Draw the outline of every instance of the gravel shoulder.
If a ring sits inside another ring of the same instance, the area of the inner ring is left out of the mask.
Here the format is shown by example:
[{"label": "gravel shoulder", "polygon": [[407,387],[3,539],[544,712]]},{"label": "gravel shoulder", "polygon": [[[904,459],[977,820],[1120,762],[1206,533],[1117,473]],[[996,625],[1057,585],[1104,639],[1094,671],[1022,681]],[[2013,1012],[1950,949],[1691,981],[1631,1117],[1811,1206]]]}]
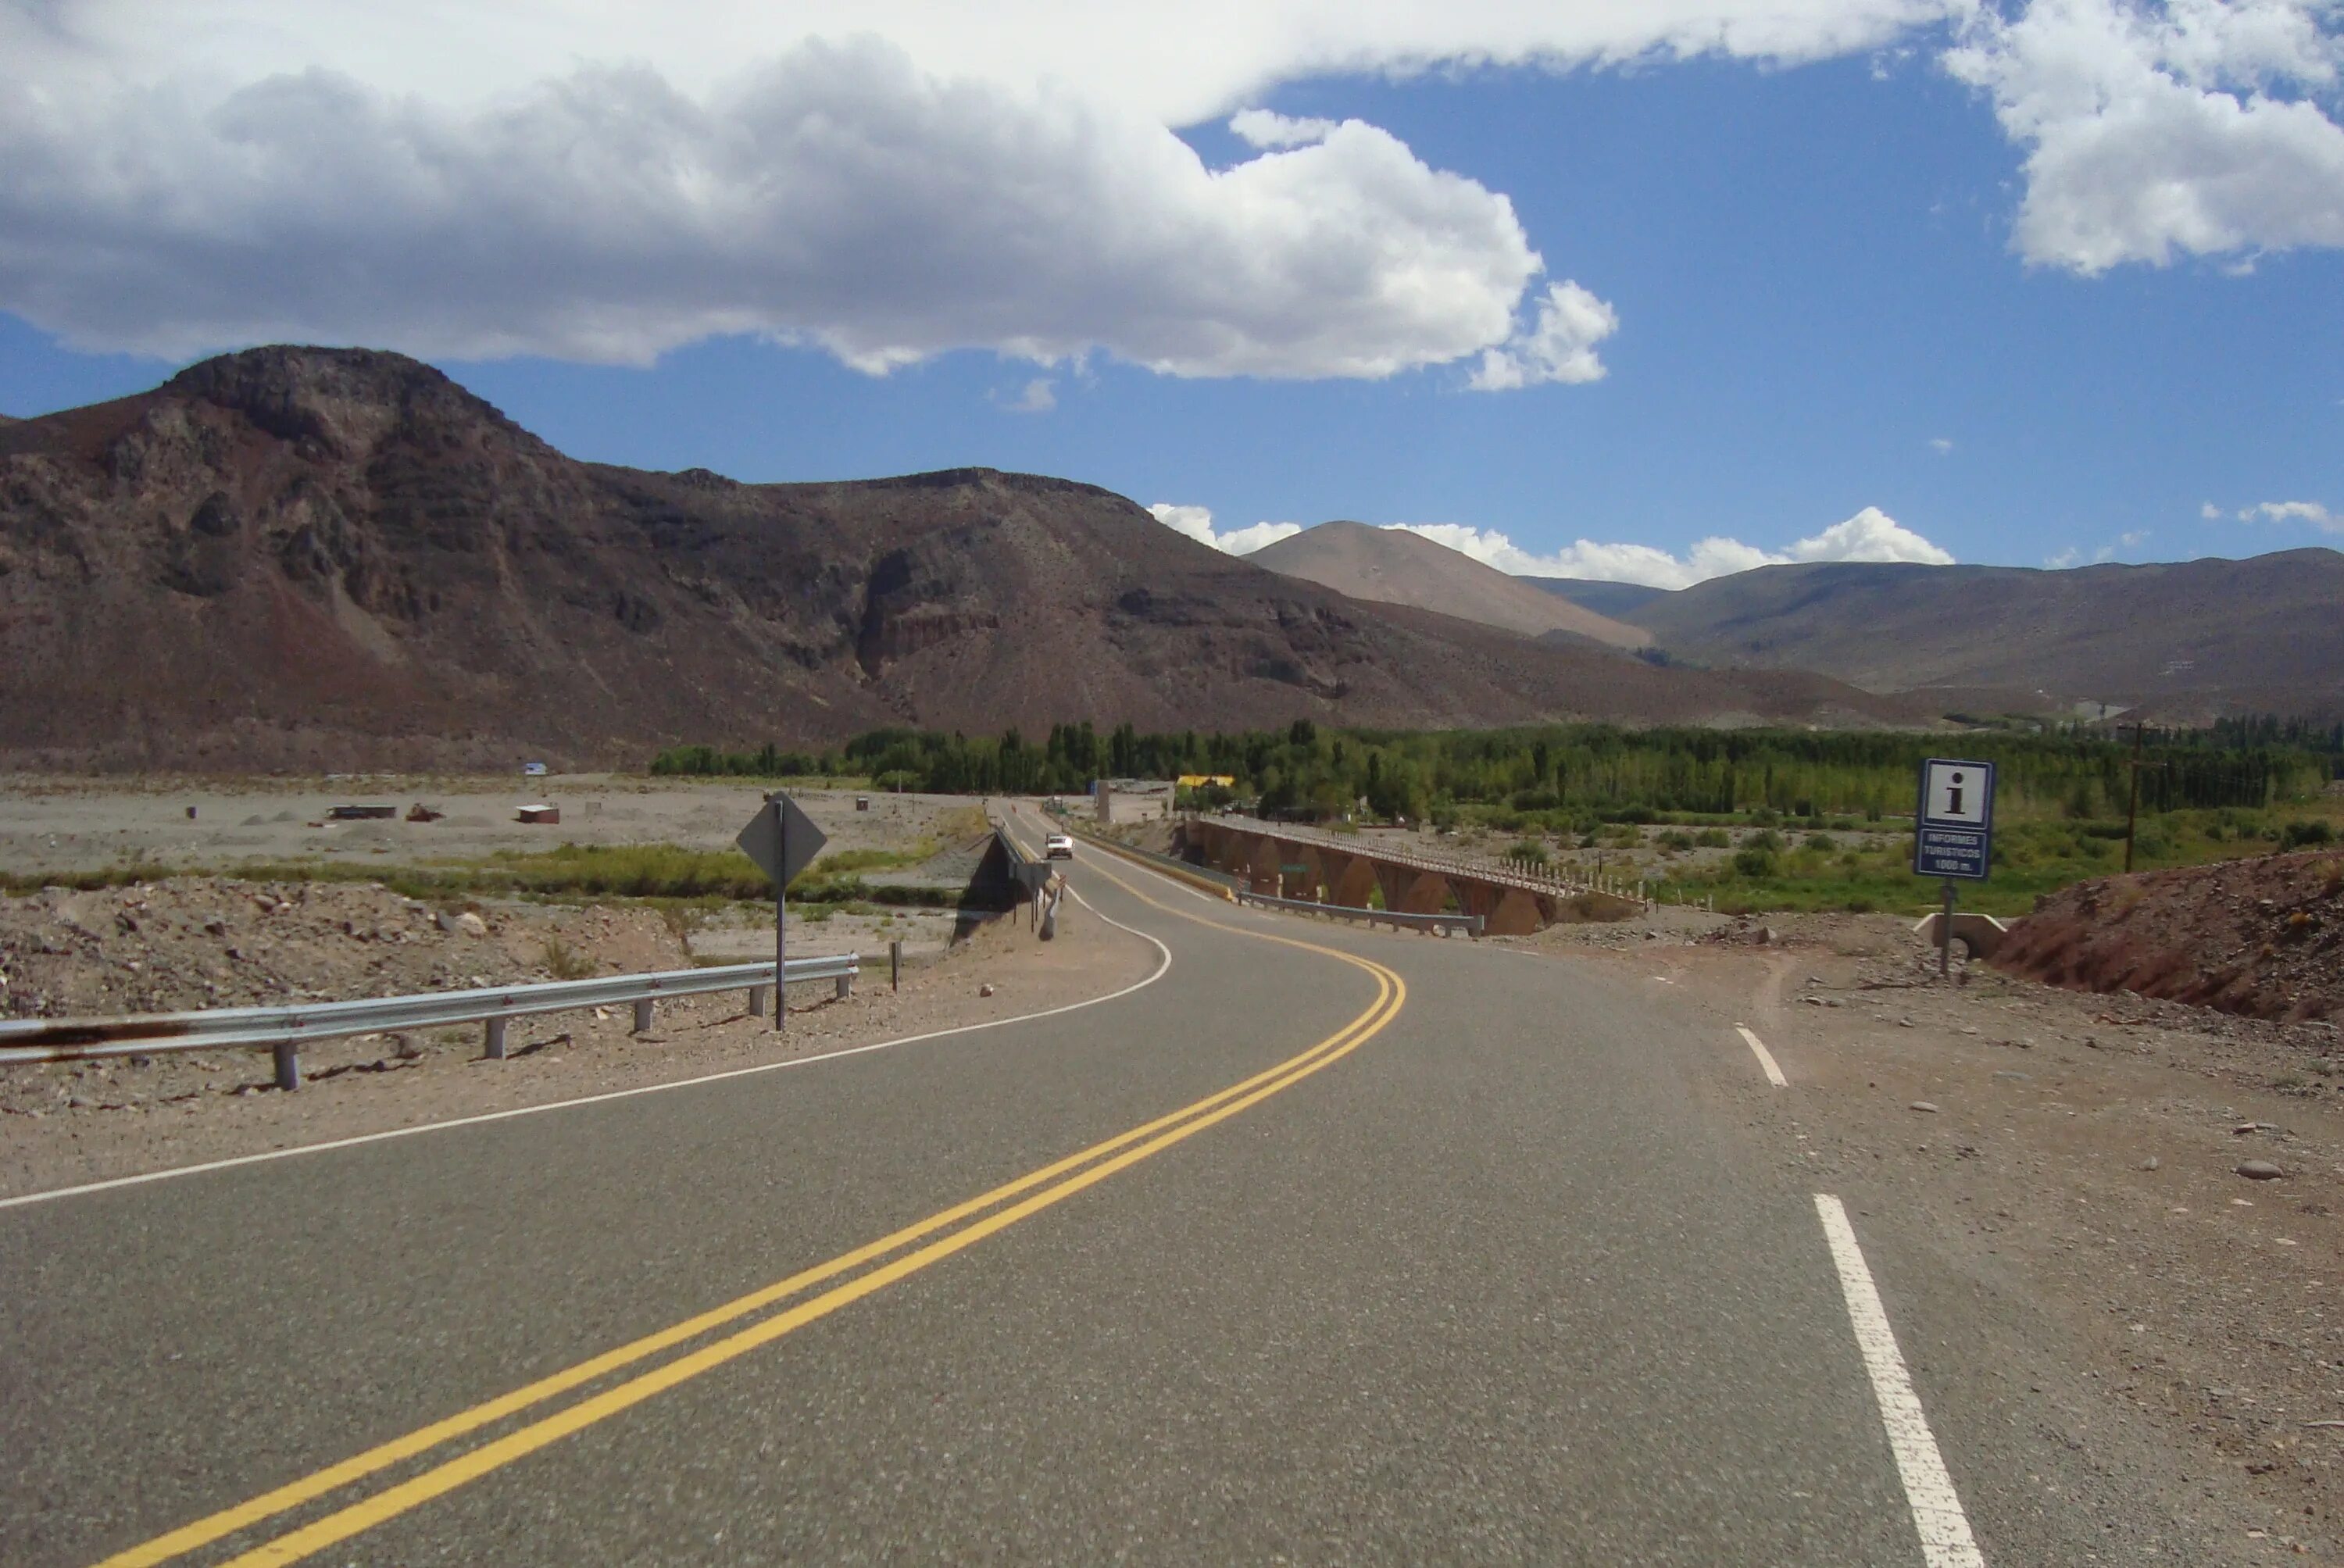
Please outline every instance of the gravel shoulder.
[{"label": "gravel shoulder", "polygon": [[[1020,917],[1004,917],[904,971],[901,990],[890,991],[884,961],[868,963],[853,997],[834,999],[828,982],[794,988],[785,1036],[745,1012],[745,994],[727,993],[663,1002],[649,1034],[632,1035],[628,1009],[544,1015],[513,1024],[505,1061],[485,1060],[478,1028],[359,1037],[304,1049],[305,1087],[291,1095],[274,1090],[266,1053],[215,1050],[0,1069],[0,1197],[774,1063],[938,1030],[1002,1019],[1106,995],[1152,974],[1159,958],[1155,946],[1072,905],[1061,912],[1056,940],[1041,943]],[[535,922],[558,917],[569,941],[606,973],[689,964],[680,939],[649,911],[591,906],[551,916],[535,909],[491,910],[484,935],[448,934],[463,944],[459,961],[493,981],[544,976],[530,966],[543,938]],[[339,901],[373,895],[380,921],[414,920],[404,901],[376,887],[312,889]],[[816,929],[801,952],[841,951]],[[434,922],[431,937],[388,947],[427,949],[441,940]],[[160,896],[152,887],[87,897]]]},{"label": "gravel shoulder", "polygon": [[[2103,1480],[2103,1497],[2042,1495],[1995,1500],[2006,1508],[2089,1508],[2139,1485],[2179,1519],[2236,1546],[2218,1561],[2344,1562],[2344,1033],[2329,1023],[2263,1021],[2136,995],[2071,992],[1974,966],[1945,983],[1904,922],[1884,916],[1809,916],[1741,922],[1672,911],[1667,918],[1544,932],[1518,945],[1573,953],[1652,978],[1716,1021],[1723,1053],[1744,1051],[1732,1026],[1747,1022],[1779,1058],[1792,1087],[1772,1092],[1750,1060],[1719,1111],[1774,1133],[1784,1160],[1821,1190],[1840,1193],[1884,1251],[1877,1262],[1918,1373],[1965,1341],[1992,1371],[1959,1402],[1987,1441],[2065,1449]],[[2146,1561],[2155,1543],[2110,1535],[2111,1561]]]}]

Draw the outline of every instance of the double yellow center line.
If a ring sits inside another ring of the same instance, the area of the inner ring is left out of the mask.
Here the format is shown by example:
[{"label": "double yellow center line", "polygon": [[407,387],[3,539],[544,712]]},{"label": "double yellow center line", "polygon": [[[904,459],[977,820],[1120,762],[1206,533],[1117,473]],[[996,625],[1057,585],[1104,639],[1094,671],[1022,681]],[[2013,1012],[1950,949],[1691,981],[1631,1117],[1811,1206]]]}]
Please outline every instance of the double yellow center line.
[{"label": "double yellow center line", "polygon": [[1308,1049],[1222,1090],[785,1279],[105,1559],[98,1568],[158,1564],[255,1527],[448,1444],[746,1320],[753,1320],[285,1533],[227,1560],[230,1568],[295,1563],[446,1493],[561,1439],[714,1369],[933,1265],[1263,1101],[1346,1056],[1384,1028],[1405,1003],[1406,984],[1386,966],[1338,949],[1213,921],[1160,903],[1103,869],[1096,873],[1165,913],[1234,933],[1336,958],[1374,976],[1378,994],[1369,1007]]}]

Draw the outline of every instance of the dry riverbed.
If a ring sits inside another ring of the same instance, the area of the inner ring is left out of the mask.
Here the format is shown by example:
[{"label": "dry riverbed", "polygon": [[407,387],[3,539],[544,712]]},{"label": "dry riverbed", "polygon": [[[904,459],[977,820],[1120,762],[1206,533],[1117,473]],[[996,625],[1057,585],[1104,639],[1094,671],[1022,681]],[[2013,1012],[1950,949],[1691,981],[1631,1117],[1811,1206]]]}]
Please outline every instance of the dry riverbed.
[{"label": "dry riverbed", "polygon": [[[727,849],[763,802],[762,786],[732,780],[689,781],[584,774],[530,779],[389,775],[308,781],[0,779],[0,869],[21,875],[100,872],[126,863],[217,872],[246,863],[385,866],[478,859],[503,852],[539,853],[562,845],[670,845],[702,851]],[[898,848],[965,823],[975,803],[964,797],[876,793],[836,790],[809,790],[792,794],[828,837],[824,853]],[[334,820],[329,814],[337,804],[395,807],[390,819]],[[521,823],[517,809],[541,802],[561,810],[559,824]],[[409,822],[404,814],[417,804],[442,814],[437,820]]]}]

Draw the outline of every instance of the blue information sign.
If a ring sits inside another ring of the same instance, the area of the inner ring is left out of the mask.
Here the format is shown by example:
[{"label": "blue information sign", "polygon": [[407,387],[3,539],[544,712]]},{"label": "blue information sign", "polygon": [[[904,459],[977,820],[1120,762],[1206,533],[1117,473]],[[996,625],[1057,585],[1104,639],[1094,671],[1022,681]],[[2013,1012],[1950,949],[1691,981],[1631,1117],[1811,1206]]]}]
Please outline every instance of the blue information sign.
[{"label": "blue information sign", "polygon": [[1985,881],[1989,875],[1995,770],[1991,763],[1948,759],[1928,759],[1922,764],[1916,824],[1914,868],[1918,875]]}]

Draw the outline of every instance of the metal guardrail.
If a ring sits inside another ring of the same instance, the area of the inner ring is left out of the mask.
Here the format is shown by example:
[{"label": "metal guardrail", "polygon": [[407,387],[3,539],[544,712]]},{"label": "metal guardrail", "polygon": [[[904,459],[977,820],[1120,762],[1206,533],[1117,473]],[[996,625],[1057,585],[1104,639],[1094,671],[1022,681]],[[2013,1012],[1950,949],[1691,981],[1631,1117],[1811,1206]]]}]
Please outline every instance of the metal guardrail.
[{"label": "metal guardrail", "polygon": [[1485,925],[1481,916],[1440,914],[1413,914],[1360,907],[1327,905],[1313,901],[1288,899],[1240,890],[1235,897],[1241,904],[1365,922],[1371,926],[1378,923],[1391,925],[1395,929],[1408,928],[1440,932],[1444,935],[1454,928],[1478,939]]},{"label": "metal guardrail", "polygon": [[[751,1015],[763,1016],[776,966],[766,962],[278,1007],[224,1008],[106,1018],[0,1020],[0,1066],[206,1048],[267,1048],[274,1053],[278,1087],[288,1090],[299,1087],[298,1051],[300,1044],[373,1033],[414,1030],[478,1022],[485,1024],[485,1056],[501,1059],[509,1020],[535,1014],[632,1004],[635,1032],[648,1031],[660,999],[746,988]],[[852,954],[790,960],[783,976],[787,984],[834,979],[840,997],[848,995],[859,967],[859,956]]]},{"label": "metal guardrail", "polygon": [[1020,902],[1031,902],[1039,893],[1052,873],[1046,859],[1036,859],[1028,855],[1005,824],[996,824],[993,831],[1005,855],[1010,880],[1024,891]]}]

